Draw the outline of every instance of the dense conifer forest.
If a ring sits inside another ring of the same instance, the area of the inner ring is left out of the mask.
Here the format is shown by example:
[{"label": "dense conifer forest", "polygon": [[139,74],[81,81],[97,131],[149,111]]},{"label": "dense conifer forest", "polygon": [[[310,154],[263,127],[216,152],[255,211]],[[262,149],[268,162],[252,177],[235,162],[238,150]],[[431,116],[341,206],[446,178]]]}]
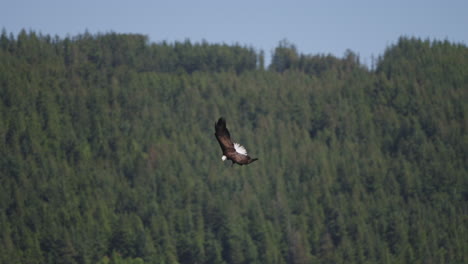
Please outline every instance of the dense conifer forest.
[{"label": "dense conifer forest", "polygon": [[[386,49],[371,68],[360,63],[358,55],[348,50],[342,58],[324,54],[300,54],[293,44],[282,40],[274,50],[271,65],[264,65],[264,53],[247,46],[184,42],[152,43],[144,35],[108,33],[94,35],[89,33],[63,38],[24,31],[15,36],[2,30],[0,45],[0,263],[383,263],[468,263],[468,49],[466,45],[442,41],[402,37]],[[214,135],[214,122],[221,116],[225,117],[233,139],[243,144],[258,161],[248,166],[233,166],[220,160],[222,154]]]}]

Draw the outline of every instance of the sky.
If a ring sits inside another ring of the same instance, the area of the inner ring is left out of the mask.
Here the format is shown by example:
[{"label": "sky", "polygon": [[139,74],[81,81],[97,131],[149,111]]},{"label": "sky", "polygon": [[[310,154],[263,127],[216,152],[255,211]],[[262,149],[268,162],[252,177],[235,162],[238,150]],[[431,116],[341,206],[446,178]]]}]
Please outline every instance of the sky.
[{"label": "sky", "polygon": [[151,42],[169,42],[189,40],[196,42],[206,41],[211,43],[239,44],[265,51],[267,66],[275,48],[281,40],[285,39],[296,46],[301,54],[331,54],[341,58],[348,49],[359,55],[362,63],[369,65],[372,59],[382,55],[386,48],[396,43],[399,37],[404,36],[435,40],[447,40],[468,45],[468,0],[393,0],[389,1],[377,0],[312,0],[306,1],[284,0],[280,1],[248,0],[227,1],[223,0],[198,0],[194,1],[182,0],[163,1],[135,0],[3,0],[0,9],[0,27],[15,35],[23,29],[46,35],[65,37],[78,35],[87,31],[91,33],[135,33],[147,35]]}]

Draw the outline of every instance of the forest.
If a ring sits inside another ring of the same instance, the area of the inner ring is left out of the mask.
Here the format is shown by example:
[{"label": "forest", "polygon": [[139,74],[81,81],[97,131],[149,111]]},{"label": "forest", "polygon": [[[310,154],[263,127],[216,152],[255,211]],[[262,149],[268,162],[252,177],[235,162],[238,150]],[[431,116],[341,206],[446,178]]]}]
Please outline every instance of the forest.
[{"label": "forest", "polygon": [[[190,42],[150,42],[146,35],[106,33],[59,37],[23,30],[15,36],[3,29],[0,38],[0,263],[140,264],[145,263],[313,263],[468,263],[468,47],[464,44],[402,36],[378,57],[373,67],[363,66],[358,55],[348,49],[342,58],[327,54],[300,54],[294,44],[283,39],[272,53],[271,65],[265,65],[264,53],[248,46]],[[226,119],[232,138],[246,147],[250,155],[260,160],[247,166],[237,166],[221,160],[222,152],[214,136],[214,123],[221,116]]]}]

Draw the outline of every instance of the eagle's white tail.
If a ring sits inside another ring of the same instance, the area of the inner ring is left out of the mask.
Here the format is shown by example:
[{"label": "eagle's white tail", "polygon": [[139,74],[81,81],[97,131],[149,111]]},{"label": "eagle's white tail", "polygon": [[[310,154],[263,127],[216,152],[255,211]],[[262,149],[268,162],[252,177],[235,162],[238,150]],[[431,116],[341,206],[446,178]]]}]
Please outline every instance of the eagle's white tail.
[{"label": "eagle's white tail", "polygon": [[246,151],[245,147],[244,147],[241,145],[237,143],[234,143],[234,147],[237,153],[241,154],[242,155],[247,155],[247,151]]}]

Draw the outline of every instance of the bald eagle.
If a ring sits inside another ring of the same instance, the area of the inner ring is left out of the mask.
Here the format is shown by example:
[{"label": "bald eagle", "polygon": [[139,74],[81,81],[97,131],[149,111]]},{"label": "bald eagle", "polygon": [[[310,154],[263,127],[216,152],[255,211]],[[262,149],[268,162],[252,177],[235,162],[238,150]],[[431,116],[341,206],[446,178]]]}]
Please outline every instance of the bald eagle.
[{"label": "bald eagle", "polygon": [[252,158],[247,154],[247,150],[241,145],[232,141],[230,137],[230,134],[226,127],[226,123],[225,119],[221,117],[215,124],[215,135],[221,147],[223,154],[222,159],[223,161],[227,159],[231,160],[233,165],[236,163],[240,165],[247,165],[259,159],[256,158]]}]

